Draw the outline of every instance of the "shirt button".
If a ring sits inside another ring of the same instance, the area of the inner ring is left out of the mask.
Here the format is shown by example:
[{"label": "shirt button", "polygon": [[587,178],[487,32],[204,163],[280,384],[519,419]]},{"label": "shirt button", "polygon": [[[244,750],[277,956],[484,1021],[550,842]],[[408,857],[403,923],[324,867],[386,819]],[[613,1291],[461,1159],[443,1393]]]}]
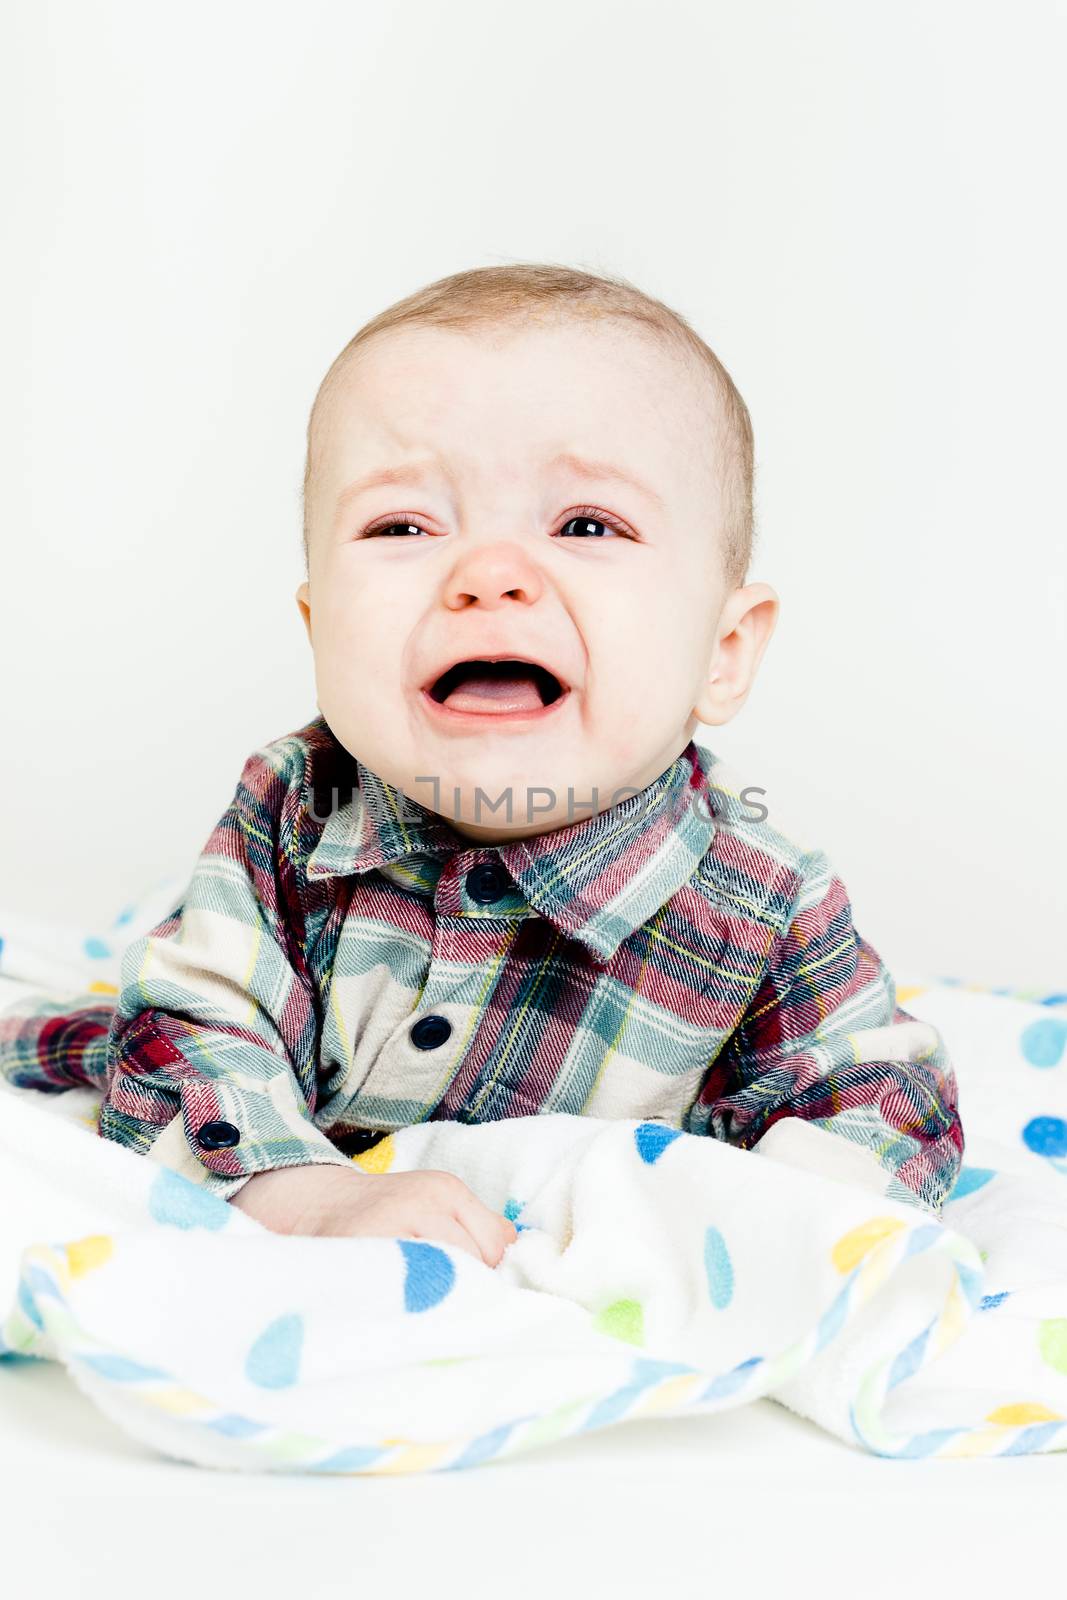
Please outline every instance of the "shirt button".
[{"label": "shirt button", "polygon": [[479,903],[488,904],[500,899],[507,889],[508,875],[502,864],[490,861],[477,864],[468,873],[465,880],[466,889],[471,898]]},{"label": "shirt button", "polygon": [[411,1040],[419,1049],[431,1049],[441,1044],[449,1037],[452,1030],[451,1025],[443,1015],[427,1015],[415,1022],[410,1031]]},{"label": "shirt button", "polygon": [[376,1130],[364,1128],[356,1128],[340,1134],[330,1133],[331,1140],[343,1153],[350,1156],[363,1153],[378,1143],[386,1136],[384,1130]]},{"label": "shirt button", "polygon": [[210,1151],[234,1147],[240,1142],[240,1134],[238,1128],[228,1121],[218,1120],[204,1123],[196,1134],[197,1142],[202,1149]]}]

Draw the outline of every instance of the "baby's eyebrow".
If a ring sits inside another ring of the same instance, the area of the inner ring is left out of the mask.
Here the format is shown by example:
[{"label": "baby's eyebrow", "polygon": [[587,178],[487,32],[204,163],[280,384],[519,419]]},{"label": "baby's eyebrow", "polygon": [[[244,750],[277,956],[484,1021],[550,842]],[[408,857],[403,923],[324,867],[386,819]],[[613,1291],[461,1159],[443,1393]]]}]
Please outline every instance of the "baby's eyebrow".
[{"label": "baby's eyebrow", "polygon": [[662,509],[664,504],[662,497],[650,487],[610,462],[584,458],[565,450],[549,461],[548,466],[564,466],[572,476],[620,483],[628,486]]},{"label": "baby's eyebrow", "polygon": [[[611,462],[582,457],[571,451],[562,451],[545,463],[549,467],[563,467],[572,477],[625,484],[662,510],[665,503],[658,492]],[[346,486],[337,499],[338,510],[342,509],[351,501],[371,488],[425,478],[435,470],[445,470],[445,475],[450,476],[438,457],[432,456],[373,470]]]},{"label": "baby's eyebrow", "polygon": [[338,507],[343,507],[350,501],[370,488],[417,479],[425,479],[433,469],[441,467],[436,457],[427,457],[406,463],[376,469],[347,485],[338,498]]}]

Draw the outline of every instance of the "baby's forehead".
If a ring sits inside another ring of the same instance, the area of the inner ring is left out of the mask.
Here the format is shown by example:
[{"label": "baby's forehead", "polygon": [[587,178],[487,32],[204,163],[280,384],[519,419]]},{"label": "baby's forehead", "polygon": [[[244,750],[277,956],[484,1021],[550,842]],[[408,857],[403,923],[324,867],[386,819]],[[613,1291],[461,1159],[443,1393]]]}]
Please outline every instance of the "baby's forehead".
[{"label": "baby's forehead", "polygon": [[462,326],[415,322],[376,332],[352,351],[348,370],[356,381],[421,366],[440,368],[482,358],[500,369],[522,370],[541,358],[549,361],[565,355],[592,368],[647,377],[653,371],[681,386],[688,377],[697,395],[706,394],[705,376],[688,352],[656,330],[618,317],[540,316]]},{"label": "baby's forehead", "polygon": [[457,328],[415,324],[379,331],[353,350],[326,397],[338,433],[357,429],[362,437],[401,448],[416,435],[423,445],[476,427],[480,436],[499,430],[515,443],[551,436],[596,438],[600,449],[647,449],[659,435],[677,442],[685,435],[689,450],[718,433],[722,403],[709,374],[691,355],[653,330],[615,318],[540,317],[528,321]]}]

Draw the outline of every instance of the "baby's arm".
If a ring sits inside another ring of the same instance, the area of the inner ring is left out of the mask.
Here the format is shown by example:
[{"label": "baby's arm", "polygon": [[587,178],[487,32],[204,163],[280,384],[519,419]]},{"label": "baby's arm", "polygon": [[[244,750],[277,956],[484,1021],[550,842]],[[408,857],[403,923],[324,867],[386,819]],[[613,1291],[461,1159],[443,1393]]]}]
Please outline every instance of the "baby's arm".
[{"label": "baby's arm", "polygon": [[[784,932],[776,939],[764,978],[735,1034],[711,1066],[699,1098],[710,1110],[713,1124],[728,1117],[729,1142],[751,1149],[773,1128],[764,1153],[875,1188],[889,1198],[911,1201],[936,1216],[953,1186],[961,1164],[964,1141],[957,1105],[957,1081],[936,1028],[911,1016],[896,1003],[895,983],[876,951],[855,931],[847,892],[822,852],[811,852],[802,863],[803,879]],[[818,1138],[819,1129],[848,1142],[839,1146]],[[799,1129],[787,1119],[800,1119],[809,1126]]]},{"label": "baby's arm", "polygon": [[128,945],[122,957],[119,991],[107,1045],[108,1082],[100,1122],[100,1134],[139,1152],[147,1152],[223,1198],[233,1196],[254,1173],[283,1166],[351,1165],[310,1119],[316,1103],[318,1032],[313,981],[302,946],[303,916],[285,847],[292,847],[293,820],[286,805],[292,774],[277,770],[267,751],[256,751],[244,765],[232,800],[209,836],[180,904],[163,921]]},{"label": "baby's arm", "polygon": [[169,916],[127,947],[121,965],[120,990],[107,1044],[107,1087],[100,1120],[101,1135],[167,1164],[277,1231],[339,1234],[426,1233],[495,1262],[516,1232],[505,1219],[488,1210],[459,1179],[437,1172],[373,1176],[353,1164],[312,1120],[318,1094],[319,1031],[316,984],[306,956],[306,914],[297,877],[300,771],[290,771],[288,758],[273,748],[254,752],[243,768],[234,797],[207,841],[182,901]]}]

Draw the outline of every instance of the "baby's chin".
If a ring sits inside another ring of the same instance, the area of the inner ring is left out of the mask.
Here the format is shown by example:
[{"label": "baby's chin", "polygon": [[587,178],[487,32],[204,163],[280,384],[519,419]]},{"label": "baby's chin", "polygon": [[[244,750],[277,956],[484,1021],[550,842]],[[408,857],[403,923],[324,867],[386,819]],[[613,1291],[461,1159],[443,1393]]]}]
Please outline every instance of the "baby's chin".
[{"label": "baby's chin", "polygon": [[628,778],[587,736],[573,739],[502,739],[487,732],[478,738],[444,743],[424,739],[403,752],[381,750],[378,768],[373,759],[361,758],[414,801],[456,825],[501,836],[523,837],[584,821],[633,792]]},{"label": "baby's chin", "polygon": [[501,837],[523,837],[579,823],[616,805],[643,786],[632,777],[649,753],[633,748],[638,730],[628,718],[625,726],[604,728],[598,736],[570,707],[557,718],[523,723],[521,719],[467,718],[440,727],[422,717],[390,716],[378,705],[372,717],[326,717],[343,744],[371,770],[404,793],[407,798],[462,829]]},{"label": "baby's chin", "polygon": [[498,835],[517,837],[543,832],[589,818],[595,806],[603,810],[607,803],[597,777],[560,752],[520,752],[494,749],[435,762],[428,755],[412,774],[405,793],[452,823]]}]

